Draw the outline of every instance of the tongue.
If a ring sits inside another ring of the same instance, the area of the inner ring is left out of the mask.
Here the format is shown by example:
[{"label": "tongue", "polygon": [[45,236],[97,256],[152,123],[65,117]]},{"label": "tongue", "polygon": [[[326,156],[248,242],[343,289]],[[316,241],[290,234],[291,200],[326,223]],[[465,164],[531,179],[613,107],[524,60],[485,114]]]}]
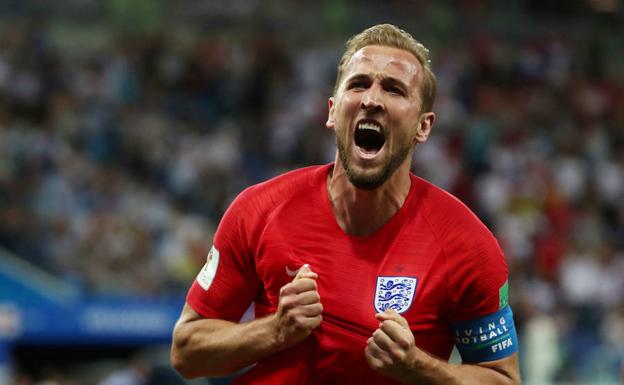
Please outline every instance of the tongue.
[{"label": "tongue", "polygon": [[376,147],[366,146],[362,146],[364,147],[360,147],[360,148],[364,153],[375,154],[379,152],[379,151]]},{"label": "tongue", "polygon": [[377,154],[378,154],[379,150],[375,148],[371,148],[356,146],[357,149],[360,154],[363,158],[370,159],[374,158]]}]

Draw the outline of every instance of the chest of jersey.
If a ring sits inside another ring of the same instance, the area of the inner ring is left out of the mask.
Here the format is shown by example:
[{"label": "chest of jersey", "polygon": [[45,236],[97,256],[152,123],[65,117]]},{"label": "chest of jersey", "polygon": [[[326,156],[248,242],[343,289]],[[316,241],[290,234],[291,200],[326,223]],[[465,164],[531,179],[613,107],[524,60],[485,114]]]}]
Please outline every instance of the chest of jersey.
[{"label": "chest of jersey", "polygon": [[453,343],[446,317],[448,310],[446,301],[445,261],[439,245],[418,214],[401,219],[399,224],[392,220],[378,232],[369,237],[361,238],[346,235],[336,224],[335,219],[322,210],[309,205],[282,208],[268,224],[261,237],[256,254],[256,267],[264,286],[261,302],[270,309],[276,309],[280,288],[292,280],[297,269],[304,264],[309,264],[319,277],[317,282],[324,310],[322,332],[330,333],[337,332],[349,335],[355,345],[364,346],[365,342],[379,325],[374,315],[388,308],[393,308],[406,318],[420,346],[437,355],[445,356]]}]

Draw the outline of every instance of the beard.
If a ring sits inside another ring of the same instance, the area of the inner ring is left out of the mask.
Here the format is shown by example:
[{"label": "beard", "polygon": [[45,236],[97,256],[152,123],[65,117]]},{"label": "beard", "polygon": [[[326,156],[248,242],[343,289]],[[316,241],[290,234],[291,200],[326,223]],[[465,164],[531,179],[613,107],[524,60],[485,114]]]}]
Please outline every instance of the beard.
[{"label": "beard", "polygon": [[[399,166],[404,162],[411,149],[411,145],[407,144],[403,144],[393,153],[391,153],[389,159],[386,160],[379,171],[373,174],[367,174],[359,173],[352,167],[345,144],[337,135],[336,140],[339,157],[344,166],[345,172],[350,182],[358,189],[370,191],[382,186],[394,173]],[[402,140],[398,143],[408,143],[408,140]]]}]

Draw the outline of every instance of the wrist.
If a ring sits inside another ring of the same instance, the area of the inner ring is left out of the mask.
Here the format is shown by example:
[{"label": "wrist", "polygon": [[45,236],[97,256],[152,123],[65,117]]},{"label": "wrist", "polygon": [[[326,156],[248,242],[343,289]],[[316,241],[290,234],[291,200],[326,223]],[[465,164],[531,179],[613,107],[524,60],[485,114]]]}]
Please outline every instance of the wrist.
[{"label": "wrist", "polygon": [[[410,356],[408,360],[408,364],[400,376],[399,381],[404,384],[413,384],[417,383],[421,384],[439,383],[435,379],[448,378],[448,373],[446,369],[448,364],[436,358],[417,348],[416,348]],[[449,382],[441,382],[444,383],[451,383]]]},{"label": "wrist", "polygon": [[284,346],[286,344],[285,337],[281,331],[279,320],[276,313],[274,313],[264,318],[267,332],[267,339],[272,349],[281,350]]}]

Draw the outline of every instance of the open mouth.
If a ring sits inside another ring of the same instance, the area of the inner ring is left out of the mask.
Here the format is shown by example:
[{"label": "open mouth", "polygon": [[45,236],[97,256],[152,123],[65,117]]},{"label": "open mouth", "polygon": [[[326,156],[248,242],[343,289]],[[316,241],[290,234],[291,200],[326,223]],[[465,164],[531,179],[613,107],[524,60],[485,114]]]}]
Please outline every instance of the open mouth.
[{"label": "open mouth", "polygon": [[358,123],[354,135],[355,144],[364,155],[374,156],[381,150],[385,143],[385,138],[383,128],[377,123],[368,121]]}]

